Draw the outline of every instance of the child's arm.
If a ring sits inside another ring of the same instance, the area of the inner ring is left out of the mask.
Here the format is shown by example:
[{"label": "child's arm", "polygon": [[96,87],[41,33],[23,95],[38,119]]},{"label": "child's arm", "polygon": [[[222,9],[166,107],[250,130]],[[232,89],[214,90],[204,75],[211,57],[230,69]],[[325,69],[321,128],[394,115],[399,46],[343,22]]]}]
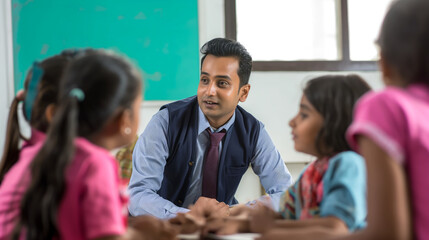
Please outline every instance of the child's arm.
[{"label": "child's arm", "polygon": [[95,240],[136,240],[140,239],[141,240],[145,239],[142,234],[132,228],[127,228],[127,230],[125,234],[121,236],[117,235],[118,236],[108,236],[92,239]]},{"label": "child's arm", "polygon": [[[344,236],[349,234],[347,228],[344,223],[337,223],[333,223],[333,225],[339,224],[338,229],[337,227],[332,228],[318,225],[310,226],[312,227],[304,226],[302,227],[294,226],[291,228],[275,228],[271,229],[262,235],[262,237],[257,240],[283,240],[287,239],[300,240],[328,239],[332,239],[335,237]],[[304,221],[296,221],[297,223]],[[342,225],[344,228],[346,229],[342,229]],[[337,220],[341,222],[341,220]]]},{"label": "child's arm", "polygon": [[296,229],[303,228],[304,232],[306,232],[312,228],[319,229],[324,229],[335,232],[339,233],[344,232],[348,232],[348,228],[346,224],[341,220],[336,217],[331,216],[333,217],[314,218],[302,220],[295,220],[279,219],[274,222],[273,228],[281,228],[285,229],[292,228]]},{"label": "child's arm", "polygon": [[[249,229],[253,232],[265,233],[269,235],[273,232],[277,234],[281,232],[284,233],[285,237],[293,237],[290,239],[299,239],[308,237],[312,239],[311,237],[333,236],[337,236],[342,234],[346,234],[350,231],[347,226],[343,221],[336,217],[332,216],[325,217],[321,218],[314,218],[302,220],[297,220],[279,219],[267,218],[267,214],[262,212],[263,209],[259,209],[252,214]],[[254,214],[258,212],[260,214]],[[277,231],[281,229],[283,231]]]},{"label": "child's arm", "polygon": [[147,215],[142,215],[144,216],[133,217],[129,219],[129,226],[126,230],[125,234],[121,235],[101,237],[93,240],[150,240],[154,239],[161,240],[172,240],[176,239],[177,231],[175,228],[166,221]]},{"label": "child's arm", "polygon": [[365,230],[352,235],[343,239],[389,239],[393,240],[398,239],[412,239],[412,229],[410,203],[408,195],[406,175],[403,168],[390,156],[370,139],[364,136],[359,136],[358,143],[360,152],[365,159],[367,167],[368,183],[368,225]]}]

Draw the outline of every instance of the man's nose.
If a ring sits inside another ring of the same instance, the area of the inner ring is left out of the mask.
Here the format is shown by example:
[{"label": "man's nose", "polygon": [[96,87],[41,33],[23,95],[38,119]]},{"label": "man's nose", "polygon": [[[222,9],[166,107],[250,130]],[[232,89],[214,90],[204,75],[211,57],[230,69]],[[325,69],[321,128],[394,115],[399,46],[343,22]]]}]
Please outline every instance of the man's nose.
[{"label": "man's nose", "polygon": [[212,81],[208,86],[207,90],[207,94],[210,95],[216,95],[217,88],[215,82]]}]

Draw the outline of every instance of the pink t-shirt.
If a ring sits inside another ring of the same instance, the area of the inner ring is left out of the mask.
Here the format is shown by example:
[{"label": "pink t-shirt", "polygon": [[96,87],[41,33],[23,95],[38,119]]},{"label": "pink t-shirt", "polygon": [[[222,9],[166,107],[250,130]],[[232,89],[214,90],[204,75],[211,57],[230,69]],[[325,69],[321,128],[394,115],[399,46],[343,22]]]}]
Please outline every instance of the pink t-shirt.
[{"label": "pink t-shirt", "polygon": [[15,225],[15,222],[19,214],[20,202],[30,182],[30,176],[28,173],[28,167],[32,159],[37,153],[42,145],[45,138],[45,134],[36,130],[32,130],[31,138],[23,144],[18,161],[6,174],[0,188],[0,240],[8,239]]},{"label": "pink t-shirt", "polygon": [[71,165],[67,170],[66,176],[67,182],[66,191],[59,209],[59,224],[61,239],[68,239],[72,240],[85,239],[89,239],[111,235],[119,235],[125,233],[127,211],[126,210],[127,199],[120,193],[119,178],[119,169],[116,161],[107,150],[94,145],[83,138],[77,138],[75,142],[76,146],[76,154]]},{"label": "pink t-shirt", "polygon": [[357,150],[356,135],[364,135],[372,140],[392,157],[398,161],[406,170],[412,197],[412,208],[414,232],[416,239],[429,239],[429,172],[429,87],[422,84],[412,84],[406,89],[391,87],[387,87],[384,91],[378,92],[372,92],[366,95],[359,101],[355,110],[354,120],[347,132],[347,138],[352,147]]},{"label": "pink t-shirt", "polygon": [[[82,137],[75,140],[76,152],[75,157],[66,172],[66,190],[59,208],[58,222],[60,235],[60,239],[71,239],[75,240],[84,239],[90,239],[104,236],[115,235],[119,235],[125,232],[127,215],[126,208],[127,200],[120,192],[118,167],[116,162],[109,152],[104,149],[94,145]],[[7,175],[1,187],[6,189],[9,194],[4,195],[7,199],[3,200],[3,190],[0,190],[0,210],[10,208],[10,202],[16,202],[17,198],[22,198],[22,193],[19,191],[19,196],[15,197],[9,193],[16,193],[16,189],[22,189],[24,192],[29,182],[29,165],[42,144],[38,143],[26,151],[23,150],[19,161]],[[0,217],[0,224],[8,233],[14,226],[14,222],[8,221],[12,218]],[[19,204],[14,212],[18,213],[19,209]],[[24,156],[25,151],[29,153]]]}]

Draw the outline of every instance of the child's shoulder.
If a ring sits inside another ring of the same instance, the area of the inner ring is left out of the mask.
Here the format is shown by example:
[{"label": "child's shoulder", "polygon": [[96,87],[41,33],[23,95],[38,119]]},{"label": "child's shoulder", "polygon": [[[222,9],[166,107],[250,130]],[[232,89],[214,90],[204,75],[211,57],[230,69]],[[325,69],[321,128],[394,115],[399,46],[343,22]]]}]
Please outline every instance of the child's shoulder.
[{"label": "child's shoulder", "polygon": [[80,137],[75,140],[76,151],[74,159],[77,165],[81,164],[90,166],[95,167],[100,167],[105,168],[108,166],[116,164],[116,160],[110,153],[110,152],[103,148],[95,145],[90,142],[84,138]]},{"label": "child's shoulder", "polygon": [[359,105],[366,104],[373,104],[379,102],[390,102],[394,101],[399,97],[403,97],[404,93],[405,93],[402,89],[395,87],[386,87],[386,88],[380,91],[373,91],[369,92],[362,97],[359,101]]},{"label": "child's shoulder", "polygon": [[357,153],[353,151],[349,150],[350,151],[344,151],[337,154],[331,158],[331,161],[335,160],[352,159],[350,160],[358,159],[362,159],[362,156]]},{"label": "child's shoulder", "polygon": [[326,174],[326,178],[331,179],[331,181],[337,180],[338,181],[344,181],[344,178],[349,179],[363,179],[366,175],[366,171],[365,162],[362,156],[352,151],[345,151],[340,153],[339,153],[330,159],[329,166]]},{"label": "child's shoulder", "polygon": [[[377,106],[387,106],[391,107],[396,106],[400,107],[401,106],[406,105],[410,102],[414,102],[416,99],[416,95],[415,91],[416,87],[414,85],[408,88],[404,88],[389,86],[384,89],[380,91],[372,91],[366,94],[359,100],[358,105],[362,106],[363,105],[376,107]],[[429,91],[427,95],[429,98]]]},{"label": "child's shoulder", "polygon": [[404,89],[396,87],[388,87],[381,91],[376,91],[370,92],[362,97],[357,103],[355,110],[355,115],[354,120],[359,119],[362,117],[373,119],[392,118],[403,118],[409,110],[410,106],[413,106],[414,104],[413,96],[409,92]]},{"label": "child's shoulder", "polygon": [[429,114],[429,88],[420,84],[413,84],[406,88],[392,87],[388,87],[381,91],[375,92],[371,92],[363,96],[358,102],[356,106],[354,119],[360,121],[368,120],[377,122],[383,119],[390,119],[384,123],[390,125],[394,124],[393,118],[396,122],[396,125],[400,125],[412,118],[413,120],[417,116],[421,116],[422,113]]},{"label": "child's shoulder", "polygon": [[335,168],[340,168],[338,167],[344,168],[360,166],[364,166],[364,160],[362,156],[357,153],[353,151],[344,151],[337,154],[330,159],[330,164],[331,166],[335,166]]}]

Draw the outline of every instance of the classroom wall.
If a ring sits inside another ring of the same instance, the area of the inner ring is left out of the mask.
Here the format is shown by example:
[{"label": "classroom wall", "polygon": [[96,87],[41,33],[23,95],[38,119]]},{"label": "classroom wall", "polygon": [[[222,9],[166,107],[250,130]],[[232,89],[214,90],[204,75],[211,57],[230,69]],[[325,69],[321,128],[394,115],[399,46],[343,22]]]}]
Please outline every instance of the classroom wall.
[{"label": "classroom wall", "polygon": [[8,113],[9,109],[9,105],[13,98],[13,68],[12,64],[13,60],[12,55],[12,31],[10,19],[10,1],[0,1],[0,153],[4,152],[3,151],[4,141],[4,137],[6,133],[6,126]]},{"label": "classroom wall", "polygon": [[[251,89],[247,101],[241,105],[264,123],[267,130],[282,156],[295,180],[307,162],[313,160],[309,156],[295,152],[293,148],[288,122],[296,113],[301,94],[301,90],[306,80],[312,77],[322,75],[328,72],[253,72],[250,79]],[[10,57],[5,53],[10,47],[8,38],[11,34],[6,19],[9,6],[5,6],[7,1],[0,1],[0,44],[0,137],[0,151],[2,153],[8,107],[11,99],[10,93],[13,93],[11,66],[8,61]],[[224,37],[224,0],[198,0],[199,20],[199,38],[200,46],[209,40],[216,37]],[[261,194],[258,178],[249,170],[243,178],[236,196],[240,202],[256,198]],[[139,133],[143,131],[151,116],[158,111],[159,107],[169,101],[144,101],[141,110]],[[360,73],[374,89],[380,89],[382,85],[379,72],[362,72]],[[329,72],[329,74],[338,74],[338,72]],[[197,86],[199,79],[194,79]]]}]

